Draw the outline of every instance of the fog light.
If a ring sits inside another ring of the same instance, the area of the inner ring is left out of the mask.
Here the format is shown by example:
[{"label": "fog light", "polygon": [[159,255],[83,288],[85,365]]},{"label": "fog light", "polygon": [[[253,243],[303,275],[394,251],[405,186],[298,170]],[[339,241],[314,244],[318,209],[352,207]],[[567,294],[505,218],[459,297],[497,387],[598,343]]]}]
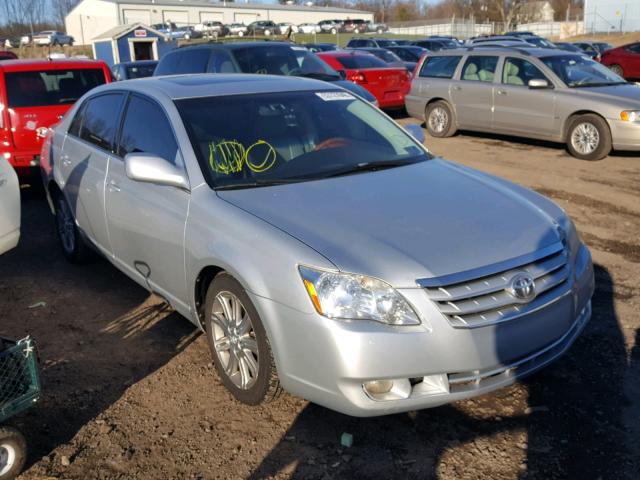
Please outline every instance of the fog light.
[{"label": "fog light", "polygon": [[367,392],[372,395],[382,395],[390,392],[394,384],[392,380],[375,380],[373,381],[365,382],[364,387]]}]

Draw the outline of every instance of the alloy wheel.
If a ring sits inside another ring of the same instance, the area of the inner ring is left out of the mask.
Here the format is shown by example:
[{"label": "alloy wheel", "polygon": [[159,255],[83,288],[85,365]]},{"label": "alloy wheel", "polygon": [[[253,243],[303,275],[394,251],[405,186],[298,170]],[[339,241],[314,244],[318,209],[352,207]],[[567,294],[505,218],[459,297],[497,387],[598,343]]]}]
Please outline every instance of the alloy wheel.
[{"label": "alloy wheel", "polygon": [[571,137],[571,145],[577,152],[583,155],[588,155],[592,153],[597,149],[600,142],[600,135],[597,128],[591,123],[584,122],[577,125],[573,130]]},{"label": "alloy wheel", "polygon": [[429,113],[429,126],[431,130],[437,133],[441,133],[445,131],[448,123],[448,115],[445,109],[441,107],[436,107]]},{"label": "alloy wheel", "polygon": [[74,251],[76,239],[75,238],[75,225],[73,216],[66,202],[62,198],[58,203],[58,211],[56,216],[58,233],[63,246],[66,252],[70,253]]},{"label": "alloy wheel", "polygon": [[10,471],[13,466],[15,462],[16,456],[16,451],[14,447],[10,444],[6,443],[7,444],[0,444],[0,477]]},{"label": "alloy wheel", "polygon": [[222,291],[216,295],[213,305],[211,314],[212,338],[215,352],[224,372],[237,387],[243,390],[248,390],[256,383],[259,371],[259,364],[258,345],[253,325],[248,312],[238,297],[229,291]]}]

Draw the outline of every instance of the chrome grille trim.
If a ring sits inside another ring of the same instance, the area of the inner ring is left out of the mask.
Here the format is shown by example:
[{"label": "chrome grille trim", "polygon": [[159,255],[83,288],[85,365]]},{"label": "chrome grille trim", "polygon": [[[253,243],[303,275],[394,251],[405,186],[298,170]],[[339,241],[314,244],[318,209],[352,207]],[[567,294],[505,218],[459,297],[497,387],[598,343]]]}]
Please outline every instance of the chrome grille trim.
[{"label": "chrome grille trim", "polygon": [[[568,282],[571,273],[566,250],[562,249],[518,267],[512,267],[505,271],[446,285],[425,287],[425,292],[454,328],[475,328],[508,321],[533,312],[551,304],[570,292]],[[535,279],[536,297],[528,303],[524,303],[508,292],[513,276],[524,272],[528,273]]]}]

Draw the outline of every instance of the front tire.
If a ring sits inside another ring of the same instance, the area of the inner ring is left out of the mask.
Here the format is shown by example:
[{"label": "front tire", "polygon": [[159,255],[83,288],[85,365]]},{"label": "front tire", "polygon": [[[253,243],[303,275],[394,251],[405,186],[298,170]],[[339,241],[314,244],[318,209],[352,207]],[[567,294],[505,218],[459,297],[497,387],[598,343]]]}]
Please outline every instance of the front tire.
[{"label": "front tire", "polygon": [[337,35],[337,29],[335,28],[331,28],[330,33],[335,35],[336,33]]},{"label": "front tire", "polygon": [[567,138],[567,147],[570,154],[575,157],[584,160],[599,160],[604,158],[611,152],[612,146],[611,134],[608,125],[604,119],[594,114],[586,114],[575,117],[571,122],[568,129]]},{"label": "front tire", "polygon": [[444,101],[436,101],[427,106],[425,114],[425,121],[428,132],[433,137],[442,138],[449,137],[455,134],[457,130],[455,123],[454,115],[448,103]]},{"label": "front tire", "polygon": [[618,64],[614,64],[609,67],[611,71],[624,78],[624,72],[623,68],[619,65]]},{"label": "front tire", "polygon": [[221,381],[237,400],[248,405],[255,405],[273,400],[279,396],[281,389],[269,341],[259,315],[241,284],[227,273],[221,273],[215,277],[207,291],[205,306],[205,320],[206,334],[216,370]]},{"label": "front tire", "polygon": [[26,442],[23,435],[15,428],[5,426],[0,428],[0,480],[12,480],[19,474],[24,466],[27,451]]},{"label": "front tire", "polygon": [[271,31],[269,30],[265,30],[264,33],[265,36],[269,36],[271,35]]},{"label": "front tire", "polygon": [[82,263],[87,260],[90,254],[90,250],[77,226],[71,209],[63,195],[58,193],[55,199],[56,213],[55,211],[56,229],[65,257],[72,263]]}]

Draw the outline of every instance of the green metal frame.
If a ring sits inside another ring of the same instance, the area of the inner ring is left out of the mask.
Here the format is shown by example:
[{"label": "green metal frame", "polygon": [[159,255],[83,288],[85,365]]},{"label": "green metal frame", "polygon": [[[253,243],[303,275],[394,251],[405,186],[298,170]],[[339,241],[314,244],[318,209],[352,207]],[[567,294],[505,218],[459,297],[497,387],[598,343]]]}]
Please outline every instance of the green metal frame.
[{"label": "green metal frame", "polygon": [[0,423],[33,405],[39,399],[41,388],[37,360],[36,346],[34,340],[28,337],[17,342],[2,338],[0,339],[6,348],[0,352]]}]

